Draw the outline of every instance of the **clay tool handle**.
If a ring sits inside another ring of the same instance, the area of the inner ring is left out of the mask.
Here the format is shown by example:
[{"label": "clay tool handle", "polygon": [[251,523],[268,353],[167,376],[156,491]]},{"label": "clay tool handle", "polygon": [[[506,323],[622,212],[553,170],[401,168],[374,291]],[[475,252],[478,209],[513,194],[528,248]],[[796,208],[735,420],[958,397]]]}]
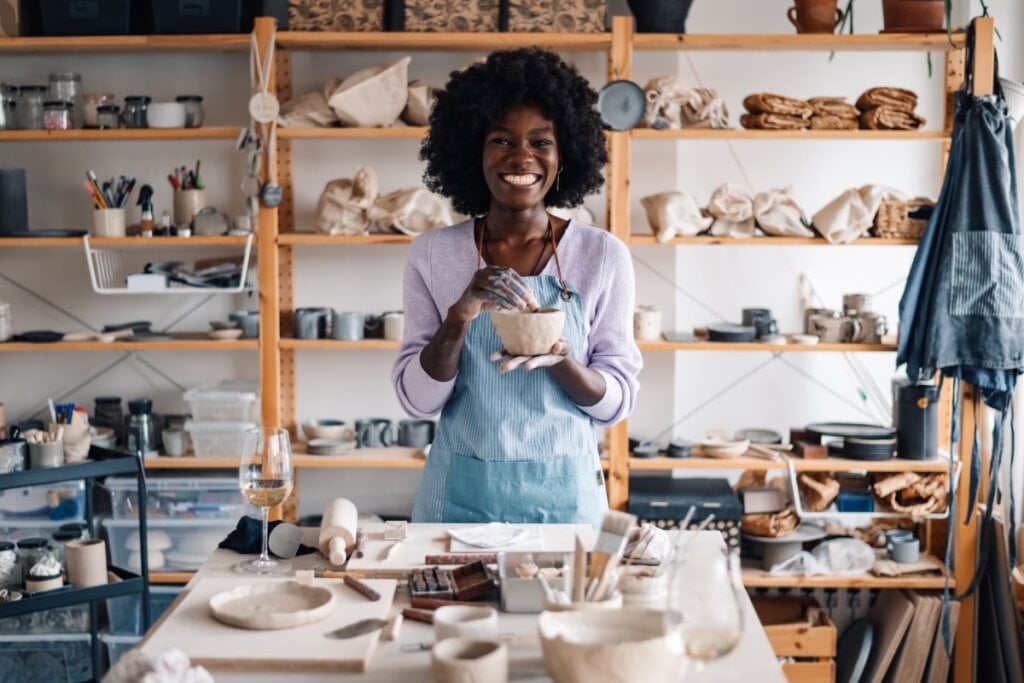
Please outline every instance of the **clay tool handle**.
[{"label": "clay tool handle", "polygon": [[345,584],[371,601],[377,601],[381,599],[381,594],[365,583],[348,574],[344,574],[342,579]]},{"label": "clay tool handle", "polygon": [[426,610],[411,608],[403,608],[402,613],[403,617],[410,620],[417,621],[428,624],[433,624],[433,613]]},{"label": "clay tool handle", "polygon": [[458,565],[467,564],[479,561],[489,564],[493,564],[497,562],[497,553],[447,553],[443,554],[435,554],[425,556],[424,564],[453,565]]},{"label": "clay tool handle", "polygon": [[404,618],[401,613],[394,614],[381,634],[384,641],[393,641],[397,640]]},{"label": "clay tool handle", "polygon": [[398,548],[402,542],[402,540],[396,540],[391,543],[385,550],[380,553],[379,557],[379,561],[388,560],[395,552]]},{"label": "clay tool handle", "polygon": [[446,606],[461,606],[480,607],[481,603],[475,602],[440,599],[436,598],[416,597],[411,597],[410,601],[411,607],[432,610]]},{"label": "clay tool handle", "polygon": [[365,554],[366,534],[363,532],[357,532],[355,539],[355,547],[353,553],[354,557],[358,558],[362,558]]}]

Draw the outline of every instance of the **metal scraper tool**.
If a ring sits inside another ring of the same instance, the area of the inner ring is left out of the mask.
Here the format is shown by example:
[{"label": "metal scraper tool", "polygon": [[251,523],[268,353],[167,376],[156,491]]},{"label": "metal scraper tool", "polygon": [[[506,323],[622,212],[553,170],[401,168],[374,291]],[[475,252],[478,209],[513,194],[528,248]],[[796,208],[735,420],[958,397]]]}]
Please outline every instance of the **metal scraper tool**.
[{"label": "metal scraper tool", "polygon": [[386,626],[388,622],[382,619],[364,619],[324,634],[326,637],[334,639],[345,639],[352,638],[372,633],[381,629]]}]

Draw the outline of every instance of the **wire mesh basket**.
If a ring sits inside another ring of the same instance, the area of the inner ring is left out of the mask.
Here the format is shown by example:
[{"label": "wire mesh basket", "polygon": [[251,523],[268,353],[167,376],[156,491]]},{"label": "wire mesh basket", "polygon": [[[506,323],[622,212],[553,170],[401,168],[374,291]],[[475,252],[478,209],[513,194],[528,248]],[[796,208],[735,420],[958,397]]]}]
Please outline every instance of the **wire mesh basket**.
[{"label": "wire mesh basket", "polygon": [[252,249],[253,235],[247,235],[244,246],[199,244],[187,244],[187,240],[175,240],[173,245],[131,240],[133,244],[93,247],[88,236],[82,238],[92,287],[97,294],[232,294],[256,289],[256,251]]}]

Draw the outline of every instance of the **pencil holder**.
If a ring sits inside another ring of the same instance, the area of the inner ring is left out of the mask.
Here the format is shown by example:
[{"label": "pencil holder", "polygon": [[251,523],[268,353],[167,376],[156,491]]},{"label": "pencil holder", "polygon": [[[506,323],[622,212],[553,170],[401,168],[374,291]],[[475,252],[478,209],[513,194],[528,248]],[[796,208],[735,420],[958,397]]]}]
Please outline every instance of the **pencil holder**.
[{"label": "pencil holder", "polygon": [[175,191],[173,203],[174,211],[174,222],[176,226],[190,226],[194,218],[201,210],[207,206],[205,189],[187,189]]},{"label": "pencil holder", "polygon": [[93,235],[100,237],[126,237],[126,216],[124,208],[105,208],[103,209],[94,209],[93,218]]}]

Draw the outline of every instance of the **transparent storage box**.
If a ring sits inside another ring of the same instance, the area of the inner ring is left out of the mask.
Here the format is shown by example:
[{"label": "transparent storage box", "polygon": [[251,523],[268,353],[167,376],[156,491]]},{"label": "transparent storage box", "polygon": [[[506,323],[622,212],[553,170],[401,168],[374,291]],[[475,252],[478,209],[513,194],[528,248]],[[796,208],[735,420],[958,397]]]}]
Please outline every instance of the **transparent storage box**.
[{"label": "transparent storage box", "polygon": [[[61,633],[87,633],[89,629],[89,609],[87,603],[83,603],[10,617],[0,618],[0,633],[5,641],[8,635],[39,635]],[[0,673],[0,680],[5,680]]]},{"label": "transparent storage box", "polygon": [[244,443],[245,432],[256,427],[256,423],[250,422],[207,422],[190,420],[185,423],[185,429],[189,432],[196,457],[240,457]]},{"label": "transparent storage box", "polygon": [[142,636],[130,635],[120,635],[109,633],[101,633],[100,638],[106,650],[107,656],[107,664],[108,670],[114,666],[122,656],[128,652],[138,644]]},{"label": "transparent storage box", "polygon": [[[147,520],[154,520],[162,518],[175,519],[236,519],[244,514],[253,514],[255,509],[247,505],[241,495],[237,478],[156,477],[147,479]],[[136,519],[138,515],[138,492],[136,479],[110,478],[103,485],[110,492],[112,517],[116,519]]]},{"label": "transparent storage box", "polygon": [[[109,630],[111,634],[122,636],[137,637],[144,633],[142,611],[142,594],[133,594],[106,599],[106,606]],[[182,586],[150,586],[150,600],[151,624],[155,622],[181,592]]]},{"label": "transparent storage box", "polygon": [[69,521],[79,521],[83,518],[85,499],[85,481],[77,480],[53,484],[0,490],[0,520],[9,521],[34,520]]},{"label": "transparent storage box", "polygon": [[21,682],[76,682],[93,680],[90,636],[86,634],[51,634],[46,636],[32,635],[9,635],[0,640],[0,657],[4,681]]},{"label": "transparent storage box", "polygon": [[54,532],[58,531],[61,525],[71,522],[79,522],[83,520],[35,520],[13,519],[0,519],[0,540],[16,542],[25,538],[41,537],[51,539]]},{"label": "transparent storage box", "polygon": [[190,389],[185,392],[183,398],[189,405],[193,419],[198,422],[255,422],[258,418],[259,395],[253,390],[231,390],[227,384],[209,388]]},{"label": "transparent storage box", "polygon": [[[236,520],[208,520],[198,519],[178,520],[170,519],[149,521],[147,518],[149,553],[149,572],[172,571],[189,571],[199,569],[218,545],[236,527]],[[116,566],[135,572],[141,570],[141,555],[139,551],[138,523],[134,520],[116,519],[105,519],[103,524],[112,563]]]}]

